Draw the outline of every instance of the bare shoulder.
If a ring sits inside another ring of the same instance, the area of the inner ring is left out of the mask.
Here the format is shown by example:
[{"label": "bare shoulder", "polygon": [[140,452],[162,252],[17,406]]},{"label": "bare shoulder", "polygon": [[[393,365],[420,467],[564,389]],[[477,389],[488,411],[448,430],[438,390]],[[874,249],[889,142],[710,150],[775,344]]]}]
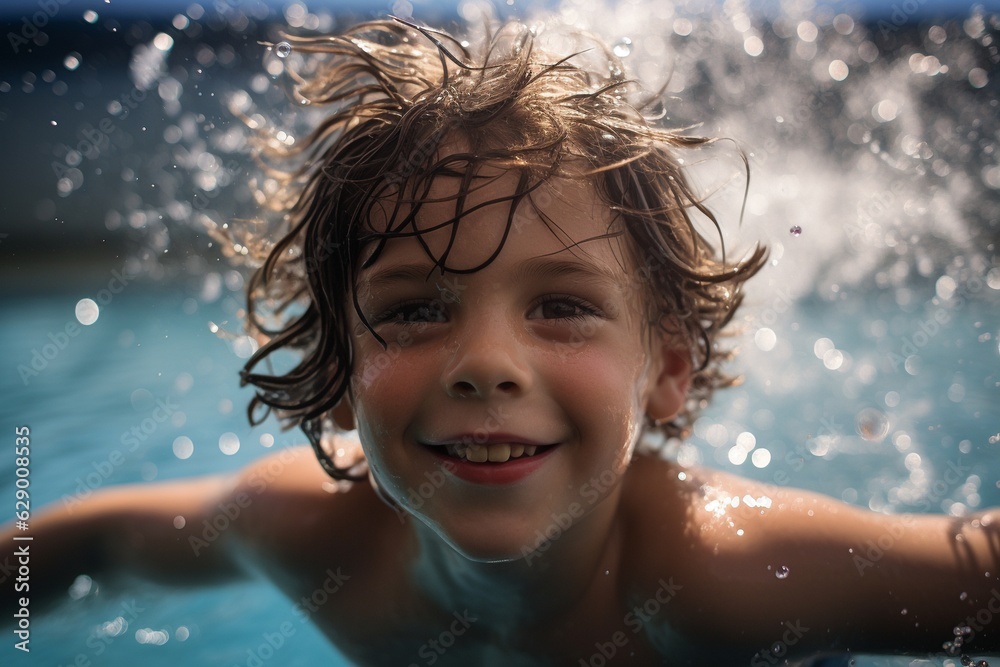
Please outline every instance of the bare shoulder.
[{"label": "bare shoulder", "polygon": [[687,635],[715,641],[743,651],[771,646],[780,641],[786,653],[847,646],[871,652],[938,649],[958,622],[988,600],[1000,566],[992,512],[960,519],[936,515],[893,515],[871,512],[807,490],[773,486],[705,468],[683,468],[674,463],[644,457],[630,474],[627,509],[632,527],[627,546],[636,573],[645,587],[672,577],[677,595],[665,609],[664,620]]},{"label": "bare shoulder", "polygon": [[[804,595],[817,595],[825,590],[833,577],[847,576],[854,571],[851,548],[860,536],[877,533],[883,521],[877,515],[813,492],[769,485],[708,468],[684,466],[645,456],[636,467],[629,492],[631,512],[635,529],[631,541],[638,572],[648,572],[647,578],[667,570],[701,598],[698,604],[746,627],[770,605],[779,609]],[[722,588],[729,592],[723,599],[718,594]]]},{"label": "bare shoulder", "polygon": [[281,450],[260,459],[246,467],[239,475],[237,483],[227,500],[230,514],[240,516],[233,521],[244,544],[259,563],[292,566],[295,562],[303,566],[310,555],[322,553],[326,559],[364,552],[365,536],[374,533],[393,514],[379,500],[367,483],[336,482],[326,475],[309,446],[299,446]]}]

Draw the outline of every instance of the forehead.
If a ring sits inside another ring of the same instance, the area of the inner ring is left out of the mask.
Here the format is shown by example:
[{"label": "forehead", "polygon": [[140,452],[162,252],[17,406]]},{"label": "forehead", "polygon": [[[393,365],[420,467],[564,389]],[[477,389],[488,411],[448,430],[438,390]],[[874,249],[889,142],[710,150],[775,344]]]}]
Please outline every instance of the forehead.
[{"label": "forehead", "polygon": [[[429,260],[430,264],[439,263],[449,271],[470,271],[491,263],[501,255],[544,256],[600,265],[608,272],[624,274],[628,264],[618,221],[609,206],[600,199],[591,180],[584,178],[554,178],[530,185],[530,192],[517,197],[520,172],[486,164],[481,166],[469,177],[440,175],[418,190],[419,196],[413,196],[409,187],[401,199],[394,193],[376,203],[368,222],[373,231],[391,235],[375,262]],[[375,249],[369,247],[362,257],[364,263]]]}]

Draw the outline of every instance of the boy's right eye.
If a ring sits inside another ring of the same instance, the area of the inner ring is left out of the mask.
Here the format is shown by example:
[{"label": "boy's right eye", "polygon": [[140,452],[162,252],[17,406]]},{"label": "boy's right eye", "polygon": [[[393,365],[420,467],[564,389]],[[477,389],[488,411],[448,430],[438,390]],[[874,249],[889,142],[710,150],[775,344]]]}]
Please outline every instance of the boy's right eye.
[{"label": "boy's right eye", "polygon": [[394,323],[402,324],[413,323],[446,322],[446,316],[439,300],[431,301],[421,301],[417,300],[398,303],[385,310],[374,318],[373,324]]}]

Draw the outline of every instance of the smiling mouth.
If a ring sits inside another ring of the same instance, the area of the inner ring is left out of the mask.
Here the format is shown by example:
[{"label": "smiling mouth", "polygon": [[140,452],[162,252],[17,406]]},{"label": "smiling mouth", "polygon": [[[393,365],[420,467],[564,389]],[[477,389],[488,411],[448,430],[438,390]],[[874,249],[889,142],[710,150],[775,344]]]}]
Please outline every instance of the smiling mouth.
[{"label": "smiling mouth", "polygon": [[433,449],[442,450],[450,457],[473,463],[505,463],[511,460],[533,457],[550,449],[556,445],[527,445],[519,443],[493,443],[487,444],[465,443],[432,446]]}]

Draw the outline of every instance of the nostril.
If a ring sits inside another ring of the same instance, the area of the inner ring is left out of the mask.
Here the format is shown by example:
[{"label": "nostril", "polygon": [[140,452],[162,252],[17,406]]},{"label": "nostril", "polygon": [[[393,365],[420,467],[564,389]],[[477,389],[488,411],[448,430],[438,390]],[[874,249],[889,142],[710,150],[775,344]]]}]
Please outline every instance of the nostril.
[{"label": "nostril", "polygon": [[507,382],[502,382],[498,385],[498,389],[504,392],[512,392],[516,389],[516,385],[514,382],[506,381]]},{"label": "nostril", "polygon": [[458,394],[465,395],[472,394],[476,393],[476,389],[471,383],[464,381],[457,381],[453,386],[453,390]]}]

